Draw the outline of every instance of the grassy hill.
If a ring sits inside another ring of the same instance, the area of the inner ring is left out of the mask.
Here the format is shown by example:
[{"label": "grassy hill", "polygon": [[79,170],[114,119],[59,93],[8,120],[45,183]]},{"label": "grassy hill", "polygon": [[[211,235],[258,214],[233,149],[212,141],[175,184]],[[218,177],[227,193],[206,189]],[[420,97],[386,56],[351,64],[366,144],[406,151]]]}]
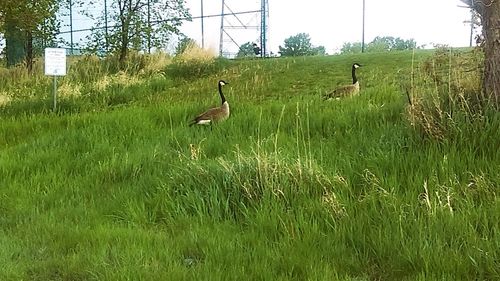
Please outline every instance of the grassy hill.
[{"label": "grassy hill", "polygon": [[[471,102],[458,103],[446,112],[435,94],[463,96],[477,80],[458,58],[470,58],[471,54],[422,51],[337,56],[236,61],[219,60],[183,63],[166,57],[134,58],[126,72],[116,72],[111,61],[84,58],[70,63],[68,76],[59,79],[59,110],[51,113],[51,79],[40,75],[28,77],[19,70],[0,71],[0,265],[0,280],[499,280],[500,274],[500,201],[497,194],[500,181],[500,115],[494,110],[475,111]],[[217,79],[229,81],[224,90],[231,107],[231,117],[225,122],[211,127],[187,127],[188,121],[206,108],[218,104]],[[321,95],[339,84],[350,83],[350,66],[355,61],[365,65],[357,71],[361,86],[360,96],[329,102],[322,101]],[[406,91],[412,94],[412,106],[408,101]]]}]

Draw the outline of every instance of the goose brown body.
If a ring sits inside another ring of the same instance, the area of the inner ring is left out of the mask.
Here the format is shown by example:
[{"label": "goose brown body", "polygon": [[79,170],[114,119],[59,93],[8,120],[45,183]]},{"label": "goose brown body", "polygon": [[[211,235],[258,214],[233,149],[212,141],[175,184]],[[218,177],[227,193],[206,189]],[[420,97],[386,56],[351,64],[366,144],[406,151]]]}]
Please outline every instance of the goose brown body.
[{"label": "goose brown body", "polygon": [[347,85],[341,86],[332,91],[328,93],[324,96],[325,99],[329,99],[340,98],[346,96],[352,96],[358,94],[360,89],[359,82],[356,77],[356,73],[355,73],[357,68],[361,67],[361,65],[355,62],[352,66],[352,75],[353,83],[349,85]]},{"label": "goose brown body", "polygon": [[211,124],[214,122],[219,122],[224,120],[228,118],[230,114],[230,109],[229,104],[226,99],[222,91],[222,86],[229,84],[221,79],[218,83],[219,90],[219,94],[221,98],[221,106],[217,107],[211,108],[195,117],[190,124],[190,126],[195,125],[206,125]]}]

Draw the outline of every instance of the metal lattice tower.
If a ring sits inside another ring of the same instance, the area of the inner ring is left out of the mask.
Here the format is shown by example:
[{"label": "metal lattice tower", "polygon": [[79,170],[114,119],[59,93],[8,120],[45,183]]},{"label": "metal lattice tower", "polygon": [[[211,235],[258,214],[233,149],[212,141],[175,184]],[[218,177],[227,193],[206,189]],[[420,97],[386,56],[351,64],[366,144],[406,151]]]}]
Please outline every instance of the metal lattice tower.
[{"label": "metal lattice tower", "polygon": [[268,54],[267,47],[268,33],[269,11],[269,7],[268,0],[261,0],[261,15],[260,34],[261,56],[262,57],[266,57]]},{"label": "metal lattice tower", "polygon": [[[260,56],[262,57],[267,56],[268,27],[269,17],[269,7],[268,0],[260,0],[260,5],[259,9],[255,9],[255,13],[251,19],[244,19],[236,13],[232,11],[227,2],[231,1],[222,0],[221,15],[220,36],[219,55],[229,57],[235,54],[228,49],[232,47],[237,52],[241,44],[249,41],[257,42],[260,46],[261,51]],[[244,39],[241,39],[244,32],[248,36]]]}]

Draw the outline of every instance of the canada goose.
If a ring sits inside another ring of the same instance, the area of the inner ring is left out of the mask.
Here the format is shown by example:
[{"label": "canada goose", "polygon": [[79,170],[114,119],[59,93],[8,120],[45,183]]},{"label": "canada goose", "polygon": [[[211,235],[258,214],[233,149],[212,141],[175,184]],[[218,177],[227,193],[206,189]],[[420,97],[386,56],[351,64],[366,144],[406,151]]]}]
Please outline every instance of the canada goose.
[{"label": "canada goose", "polygon": [[323,97],[326,99],[339,98],[345,96],[350,96],[355,95],[359,93],[359,82],[357,79],[355,72],[357,68],[361,67],[361,65],[355,62],[352,66],[352,77],[353,81],[352,84],[348,85],[341,86],[332,91],[328,93]]},{"label": "canada goose", "polygon": [[230,114],[229,104],[226,100],[224,95],[222,91],[222,85],[230,84],[222,80],[218,80],[218,88],[221,99],[221,106],[212,108],[195,117],[190,124],[190,126],[197,124],[201,125],[203,124],[207,125],[208,124],[212,124],[212,120],[214,122],[222,121],[228,118]]}]

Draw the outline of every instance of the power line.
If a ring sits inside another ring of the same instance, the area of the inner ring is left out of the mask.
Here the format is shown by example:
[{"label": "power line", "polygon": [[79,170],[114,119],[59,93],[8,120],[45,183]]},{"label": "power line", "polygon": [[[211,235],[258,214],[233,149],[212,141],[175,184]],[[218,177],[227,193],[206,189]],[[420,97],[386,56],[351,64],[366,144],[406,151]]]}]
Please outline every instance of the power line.
[{"label": "power line", "polygon": [[[224,54],[231,55],[231,53],[225,52],[224,43],[227,42],[234,44],[239,50],[240,46],[234,38],[229,34],[228,30],[245,30],[254,29],[261,34],[259,36],[260,45],[259,50],[261,50],[260,55],[265,56],[266,52],[267,32],[268,6],[268,0],[260,0],[260,10],[250,11],[247,13],[252,13],[260,15],[260,23],[255,24],[251,24],[251,20],[246,24],[237,16],[241,13],[234,13],[228,5],[227,5],[225,0],[222,0],[220,33],[219,52],[220,57],[224,55]],[[231,15],[230,19],[235,18],[236,24],[224,18],[227,15]],[[228,41],[223,37],[228,37],[230,41]],[[226,8],[230,13],[225,12]],[[257,16],[256,18],[257,22],[259,20]],[[237,32],[237,34],[241,34],[241,32]]]},{"label": "power line", "polygon": [[[201,19],[217,17],[221,17],[233,15],[237,15],[255,13],[261,12],[261,10],[254,10],[252,11],[248,11],[231,13],[215,14],[203,16],[187,17],[182,17],[173,19],[163,20],[151,21],[151,23],[159,23],[171,21],[176,20],[180,20]],[[107,27],[100,27],[90,28],[80,29],[69,31],[64,31],[58,33],[60,34],[65,34],[73,32],[77,32],[90,31],[98,29],[104,29]],[[107,28],[112,28],[119,27],[122,25],[108,25]]]}]

